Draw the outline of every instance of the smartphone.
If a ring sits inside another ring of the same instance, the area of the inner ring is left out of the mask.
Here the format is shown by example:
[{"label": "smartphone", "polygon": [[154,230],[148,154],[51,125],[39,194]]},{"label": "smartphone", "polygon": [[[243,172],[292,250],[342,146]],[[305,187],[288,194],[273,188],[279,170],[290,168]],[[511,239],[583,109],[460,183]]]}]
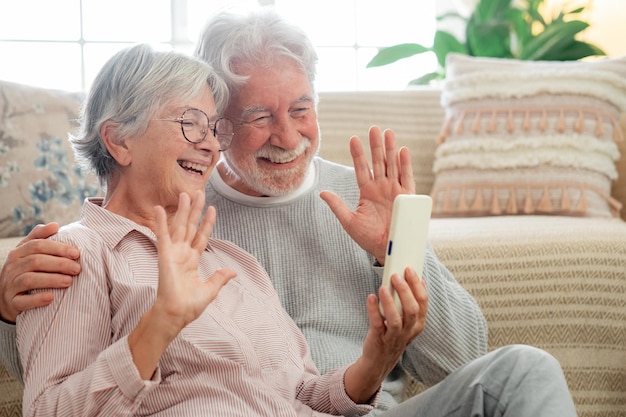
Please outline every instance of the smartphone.
[{"label": "smartphone", "polygon": [[[394,200],[382,282],[382,285],[387,285],[390,289],[395,301],[398,311],[402,314],[402,307],[400,301],[391,284],[391,277],[394,272],[403,276],[405,269],[410,265],[422,278],[428,235],[428,229],[431,215],[432,203],[431,197],[427,195],[400,194]],[[384,316],[383,305],[379,305],[381,312]]]}]

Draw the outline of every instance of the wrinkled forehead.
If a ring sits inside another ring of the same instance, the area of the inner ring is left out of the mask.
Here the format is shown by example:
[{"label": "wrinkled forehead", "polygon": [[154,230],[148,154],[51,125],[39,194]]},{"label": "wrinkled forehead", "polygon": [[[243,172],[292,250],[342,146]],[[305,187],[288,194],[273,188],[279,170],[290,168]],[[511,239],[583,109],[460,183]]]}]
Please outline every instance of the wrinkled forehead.
[{"label": "wrinkled forehead", "polygon": [[290,111],[293,107],[303,103],[315,105],[315,97],[309,81],[305,74],[298,69],[281,67],[277,68],[258,68],[253,69],[246,81],[236,93],[232,94],[228,108],[228,113],[232,116],[239,117],[246,113],[266,111],[272,113]]},{"label": "wrinkled forehead", "polygon": [[231,94],[237,94],[242,88],[246,87],[251,76],[258,73],[273,73],[280,74],[287,70],[300,73],[302,77],[306,79],[310,87],[313,88],[312,82],[306,69],[300,61],[288,56],[279,56],[268,54],[265,56],[260,56],[254,59],[243,60],[241,59],[236,59],[231,62],[230,69],[233,73],[237,75],[240,81],[231,86]]}]

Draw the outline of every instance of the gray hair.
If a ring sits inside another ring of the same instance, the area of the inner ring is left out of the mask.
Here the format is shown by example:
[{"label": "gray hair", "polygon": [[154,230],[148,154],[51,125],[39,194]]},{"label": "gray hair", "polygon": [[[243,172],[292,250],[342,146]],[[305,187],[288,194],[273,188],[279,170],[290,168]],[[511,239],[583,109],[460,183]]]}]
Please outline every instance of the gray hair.
[{"label": "gray hair", "polygon": [[307,76],[313,90],[316,74],[317,54],[311,41],[303,30],[284,19],[272,9],[266,7],[243,14],[224,11],[218,13],[208,20],[199,38],[195,51],[195,55],[209,63],[227,83],[232,93],[236,93],[241,86],[245,83],[248,77],[240,75],[234,72],[238,65],[254,65],[269,68],[280,58],[287,57],[298,63]]},{"label": "gray hair", "polygon": [[228,102],[228,89],[225,83],[208,64],[194,57],[171,51],[164,52],[155,50],[147,44],[140,44],[120,50],[106,62],[96,77],[81,109],[80,120],[80,131],[75,135],[70,135],[70,139],[77,161],[85,168],[95,173],[99,178],[101,185],[105,186],[118,165],[105,146],[100,134],[104,122],[113,122],[117,140],[140,135],[145,132],[151,119],[174,101],[184,101],[197,97],[207,85],[211,89],[218,114],[224,111]]}]

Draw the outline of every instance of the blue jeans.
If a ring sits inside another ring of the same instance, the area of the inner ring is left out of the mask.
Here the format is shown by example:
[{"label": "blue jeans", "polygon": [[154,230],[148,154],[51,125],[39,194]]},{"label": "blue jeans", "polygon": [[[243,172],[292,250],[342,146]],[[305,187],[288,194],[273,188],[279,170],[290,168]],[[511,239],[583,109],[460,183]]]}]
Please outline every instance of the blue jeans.
[{"label": "blue jeans", "polygon": [[533,347],[522,345],[512,345],[498,349],[459,368],[438,384],[380,415],[386,417],[511,417],[515,416],[524,417],[563,417],[576,416],[576,410],[561,367],[558,361],[547,352]]}]

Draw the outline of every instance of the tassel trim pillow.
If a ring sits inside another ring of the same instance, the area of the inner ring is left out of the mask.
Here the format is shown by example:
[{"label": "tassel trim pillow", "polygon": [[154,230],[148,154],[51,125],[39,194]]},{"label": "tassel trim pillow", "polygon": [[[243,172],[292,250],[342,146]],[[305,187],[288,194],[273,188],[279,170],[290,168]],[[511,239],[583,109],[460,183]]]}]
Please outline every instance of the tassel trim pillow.
[{"label": "tassel trim pillow", "polygon": [[550,214],[597,217],[619,217],[621,204],[611,196],[611,184],[618,176],[615,163],[621,156],[617,144],[625,140],[620,124],[620,117],[626,110],[626,58],[585,61],[552,62],[473,57],[449,53],[447,60],[447,75],[442,94],[442,104],[447,114],[439,137],[434,166],[435,180],[431,194],[433,198],[433,217],[480,216],[515,214]]}]

